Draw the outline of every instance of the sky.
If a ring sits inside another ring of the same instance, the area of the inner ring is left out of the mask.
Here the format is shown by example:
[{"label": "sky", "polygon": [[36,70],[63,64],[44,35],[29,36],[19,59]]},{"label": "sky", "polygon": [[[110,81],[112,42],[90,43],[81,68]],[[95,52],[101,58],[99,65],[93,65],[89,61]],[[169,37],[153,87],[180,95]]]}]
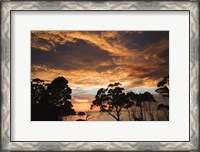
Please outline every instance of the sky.
[{"label": "sky", "polygon": [[97,90],[101,88],[106,88],[111,83],[120,82],[127,91],[134,91],[138,93],[148,91],[154,94],[158,82],[165,76],[169,74],[169,31],[31,31],[31,75],[32,79],[37,78],[44,80],[46,82],[50,82],[55,78],[59,76],[63,76],[69,81],[68,85],[72,90],[72,103],[76,111],[85,111],[90,108],[90,104],[94,100]]}]

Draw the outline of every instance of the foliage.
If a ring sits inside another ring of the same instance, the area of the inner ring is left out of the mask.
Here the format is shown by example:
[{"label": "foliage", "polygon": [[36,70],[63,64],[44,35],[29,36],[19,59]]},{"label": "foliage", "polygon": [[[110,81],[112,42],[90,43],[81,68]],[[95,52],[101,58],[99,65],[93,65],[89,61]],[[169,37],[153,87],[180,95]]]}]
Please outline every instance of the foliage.
[{"label": "foliage", "polygon": [[169,98],[169,76],[165,76],[162,81],[158,82],[157,87],[157,89],[155,91],[160,94],[165,98]]},{"label": "foliage", "polygon": [[140,114],[141,118],[140,116],[139,120],[143,121],[145,117],[145,121],[146,119],[146,111],[152,121],[154,120],[153,114],[152,103],[156,102],[156,101],[151,93],[147,92],[143,92],[145,93],[136,94],[135,101],[136,99],[136,107],[137,105],[140,109]]},{"label": "foliage", "polygon": [[[94,101],[92,102],[91,109],[96,106],[100,108],[100,111],[98,112],[106,112],[118,121],[120,121],[121,110],[123,109],[125,110],[126,109],[128,113],[130,121],[131,119],[132,121],[131,115],[131,111],[132,113],[132,117],[135,119],[133,120],[138,120],[143,121],[144,119],[144,114],[146,109],[147,115],[148,113],[152,121],[153,119],[154,121],[153,113],[153,109],[149,106],[151,105],[150,103],[156,102],[152,94],[148,92],[137,94],[133,92],[131,92],[125,93],[125,92],[124,88],[120,87],[122,85],[119,83],[113,83],[115,84],[111,84],[106,88],[102,88],[98,90]],[[140,117],[136,116],[136,108],[134,107],[139,107],[140,109]]]},{"label": "foliage", "polygon": [[43,94],[45,90],[44,81],[37,78],[38,79],[33,79],[31,82],[31,102],[34,104],[38,104],[41,100],[42,94]]},{"label": "foliage", "polygon": [[57,77],[49,84],[45,84],[43,80],[38,79],[33,79],[31,85],[31,104],[32,102],[31,109],[31,119],[34,120],[60,120],[60,116],[68,115],[76,113],[75,112],[73,108],[72,110],[73,105],[71,103],[71,95],[72,91],[71,90],[68,86],[68,81],[63,77]]},{"label": "foliage", "polygon": [[115,120],[120,121],[120,117],[122,108],[126,108],[130,106],[130,99],[126,93],[124,93],[124,88],[120,87],[122,85],[119,83],[115,83],[113,84],[109,84],[107,88],[106,89],[102,88],[101,88],[98,90],[94,100],[91,105],[91,109],[96,106],[100,108],[100,111],[98,112],[105,112],[112,116]]},{"label": "foliage", "polygon": [[[169,76],[165,76],[162,81],[160,81],[157,85],[157,87],[156,92],[160,94],[167,100],[169,99]],[[167,120],[169,120],[169,105],[161,104],[159,104],[157,108],[158,112],[158,115],[157,113],[158,120],[162,120],[163,118],[161,117],[163,117]]]}]

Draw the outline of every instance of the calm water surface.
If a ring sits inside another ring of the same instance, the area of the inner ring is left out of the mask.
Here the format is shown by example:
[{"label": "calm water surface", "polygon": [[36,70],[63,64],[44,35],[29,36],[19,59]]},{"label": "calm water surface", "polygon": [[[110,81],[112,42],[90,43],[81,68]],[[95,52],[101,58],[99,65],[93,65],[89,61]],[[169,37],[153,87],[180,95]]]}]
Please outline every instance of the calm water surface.
[{"label": "calm water surface", "polygon": [[[87,121],[116,121],[113,117],[106,113],[94,112],[90,112],[90,117],[88,118],[91,118]],[[86,115],[78,116],[80,115],[73,115],[69,116],[66,116],[62,117],[62,120],[65,121],[75,121],[79,119],[87,120],[86,119]],[[121,118],[120,116],[121,120],[122,121],[130,121],[129,116],[127,111],[122,111]],[[156,117],[156,112],[155,114],[155,119]],[[147,119],[148,121],[148,117],[147,115]]]}]

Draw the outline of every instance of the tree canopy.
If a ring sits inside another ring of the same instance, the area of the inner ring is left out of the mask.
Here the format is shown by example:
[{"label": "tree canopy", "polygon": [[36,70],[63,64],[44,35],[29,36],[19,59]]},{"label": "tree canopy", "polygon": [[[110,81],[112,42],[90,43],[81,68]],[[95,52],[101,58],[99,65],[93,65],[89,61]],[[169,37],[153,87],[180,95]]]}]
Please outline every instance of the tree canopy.
[{"label": "tree canopy", "polygon": [[[157,89],[155,91],[160,94],[167,100],[169,99],[169,75],[165,76],[162,80],[163,81],[158,82],[157,87]],[[157,116],[159,120],[160,119],[162,120],[163,118],[162,117],[163,115],[165,119],[168,120],[169,120],[169,105],[165,104],[159,104],[157,108],[158,112],[158,114],[161,113],[161,114]]]},{"label": "tree canopy", "polygon": [[156,92],[161,94],[163,97],[168,98],[169,98],[169,75],[167,76],[165,76],[162,81],[158,82],[157,87],[156,91],[155,89]]},{"label": "tree canopy", "polygon": [[[126,94],[124,88],[120,87],[122,85],[119,83],[115,83],[113,84],[109,84],[107,88],[101,88],[98,90],[94,100],[91,105],[91,109],[93,109],[95,107],[99,107],[99,112],[105,112],[112,116],[112,117],[118,121],[122,120],[121,119],[121,111],[127,109],[128,113],[129,111],[128,109],[133,107],[134,106],[140,107],[140,118],[137,118],[137,120],[143,120],[143,113],[144,105],[141,104],[144,102],[150,103],[152,102],[156,102],[152,94],[148,92],[137,94],[133,92],[127,92]],[[153,117],[151,111],[148,111],[148,113],[152,119],[153,121]]]},{"label": "tree canopy", "polygon": [[113,84],[109,84],[107,88],[101,88],[98,90],[94,100],[91,105],[91,109],[96,106],[100,108],[100,111],[98,112],[106,112],[110,115],[115,119],[118,121],[120,121],[121,110],[126,107],[129,101],[127,94],[123,92],[124,90],[124,88],[120,87],[122,85],[119,83],[115,83]]},{"label": "tree canopy", "polygon": [[63,77],[57,77],[49,84],[45,84],[44,81],[37,78],[32,80],[31,87],[31,91],[32,109],[32,116],[31,116],[33,120],[59,120],[59,116],[69,115],[75,113],[74,109],[72,109],[73,106],[71,102],[71,93],[72,93],[71,89],[68,85],[68,81]]}]

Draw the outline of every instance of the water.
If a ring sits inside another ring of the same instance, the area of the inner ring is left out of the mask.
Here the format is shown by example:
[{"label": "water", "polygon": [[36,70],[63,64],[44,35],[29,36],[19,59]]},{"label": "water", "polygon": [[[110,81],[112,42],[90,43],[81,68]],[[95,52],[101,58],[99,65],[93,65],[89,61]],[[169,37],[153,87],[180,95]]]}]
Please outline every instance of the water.
[{"label": "water", "polygon": [[[114,118],[107,113],[93,112],[89,112],[90,115],[88,120],[86,121],[117,121]],[[61,119],[64,121],[75,121],[79,119],[86,120],[87,115],[81,115],[83,116],[76,115],[72,115],[70,116],[63,116]],[[127,111],[123,111],[121,112],[120,121],[130,121],[128,112]],[[146,120],[150,120],[149,116],[146,113]],[[154,112],[154,119],[157,120],[156,116],[156,112]]]},{"label": "water", "polygon": [[[88,117],[88,121],[117,121],[114,118],[107,113],[93,112],[88,113],[91,115]],[[76,115],[66,116],[62,117],[62,120],[67,121],[75,121],[79,119],[81,119],[86,120],[87,114],[86,112],[86,115],[81,115],[83,116]],[[127,112],[122,112],[121,116],[121,120],[124,121],[129,121],[128,114]]]}]

